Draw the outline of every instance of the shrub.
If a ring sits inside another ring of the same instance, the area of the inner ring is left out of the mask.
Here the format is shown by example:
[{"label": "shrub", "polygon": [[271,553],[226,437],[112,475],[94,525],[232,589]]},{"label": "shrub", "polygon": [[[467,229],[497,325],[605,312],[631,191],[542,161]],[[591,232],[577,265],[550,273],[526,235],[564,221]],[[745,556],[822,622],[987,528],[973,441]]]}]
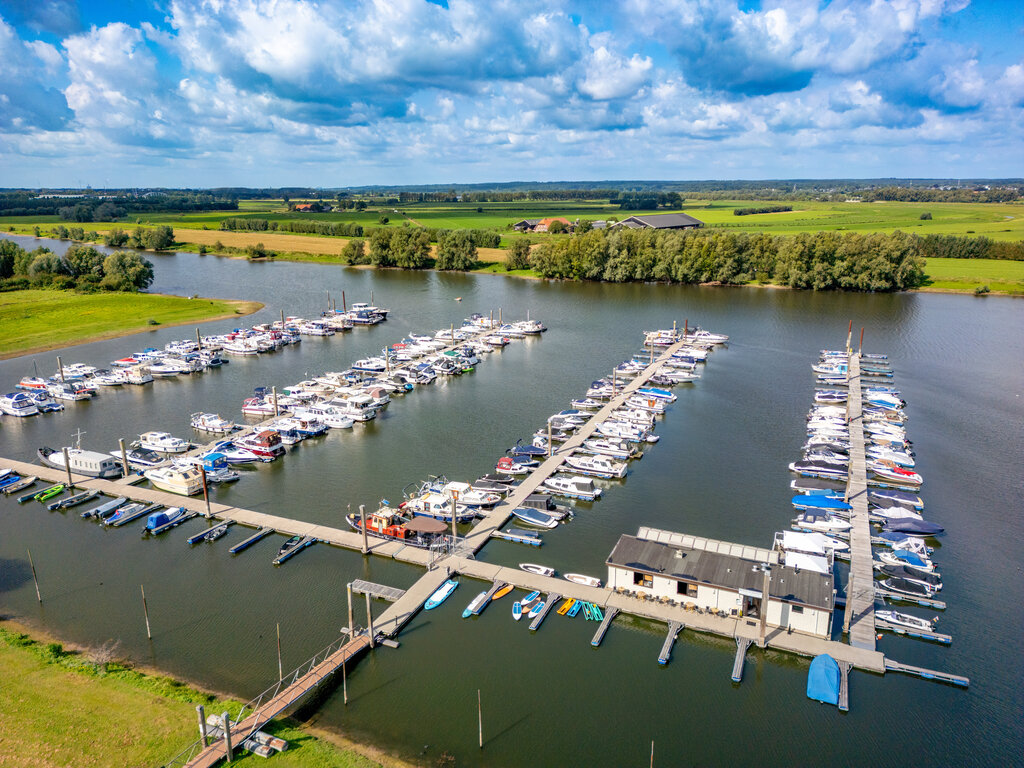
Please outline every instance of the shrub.
[{"label": "shrub", "polygon": [[922,220],[932,220],[932,214],[929,212],[924,212],[920,214],[919,219]]},{"label": "shrub", "polygon": [[982,295],[990,293],[990,288],[988,284],[980,286],[975,287],[974,292],[975,295]]}]

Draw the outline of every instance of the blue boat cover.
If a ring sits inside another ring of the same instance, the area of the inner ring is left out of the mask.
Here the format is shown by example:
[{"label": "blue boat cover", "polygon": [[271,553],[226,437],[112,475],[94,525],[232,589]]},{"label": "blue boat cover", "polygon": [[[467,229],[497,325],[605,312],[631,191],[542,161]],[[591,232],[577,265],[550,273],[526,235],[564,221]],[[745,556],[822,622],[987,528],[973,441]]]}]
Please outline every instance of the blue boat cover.
[{"label": "blue boat cover", "polygon": [[811,494],[809,495],[798,495],[793,497],[792,502],[794,506],[802,508],[846,510],[851,509],[851,505],[840,498],[819,494]]},{"label": "blue boat cover", "polygon": [[828,654],[816,656],[811,662],[808,674],[807,689],[807,697],[824,703],[838,705],[840,682],[840,672],[838,663]]},{"label": "blue boat cover", "polygon": [[944,532],[944,528],[938,524],[912,517],[890,519],[886,522],[884,530],[888,532],[916,533],[923,535],[935,534]]}]

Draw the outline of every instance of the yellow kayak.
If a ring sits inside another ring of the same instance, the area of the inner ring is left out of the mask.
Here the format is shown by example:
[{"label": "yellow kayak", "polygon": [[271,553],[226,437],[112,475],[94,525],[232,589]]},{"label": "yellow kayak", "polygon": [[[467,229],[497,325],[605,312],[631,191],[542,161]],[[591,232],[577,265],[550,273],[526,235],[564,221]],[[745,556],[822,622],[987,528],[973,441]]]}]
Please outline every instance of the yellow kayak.
[{"label": "yellow kayak", "polygon": [[558,615],[564,615],[571,609],[576,600],[571,598],[565,600],[565,602],[561,605],[557,611]]}]

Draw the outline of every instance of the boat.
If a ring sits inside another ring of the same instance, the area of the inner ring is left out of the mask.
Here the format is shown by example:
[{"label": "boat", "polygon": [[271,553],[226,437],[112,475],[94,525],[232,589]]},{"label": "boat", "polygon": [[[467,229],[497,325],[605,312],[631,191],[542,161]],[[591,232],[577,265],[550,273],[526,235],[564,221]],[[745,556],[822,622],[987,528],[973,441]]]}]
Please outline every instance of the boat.
[{"label": "boat", "polygon": [[46,391],[37,391],[35,392],[30,392],[29,396],[39,412],[44,413],[59,411],[63,411],[66,407],[61,403],[56,402]]},{"label": "boat", "polygon": [[591,438],[584,441],[580,449],[585,452],[603,455],[621,459],[627,459],[637,457],[639,452],[636,445],[627,441],[610,438]]},{"label": "boat", "polygon": [[44,502],[62,493],[65,489],[65,484],[55,484],[38,492],[32,497],[34,501]]},{"label": "boat", "polygon": [[562,577],[571,582],[585,586],[596,587],[601,587],[602,583],[600,579],[580,574],[572,573],[567,573]]},{"label": "boat", "polygon": [[84,386],[79,382],[68,381],[48,384],[47,391],[55,399],[71,401],[87,400],[93,396],[94,392]]},{"label": "boat", "polygon": [[230,522],[223,522],[211,528],[203,534],[200,540],[207,542],[213,542],[224,536],[232,523]]},{"label": "boat", "polygon": [[549,577],[553,577],[556,573],[555,569],[545,566],[529,563],[520,563],[518,567],[522,570],[539,575]]},{"label": "boat", "polygon": [[846,511],[852,509],[852,505],[846,502],[840,497],[836,497],[828,493],[814,493],[805,495],[799,495],[792,498],[792,503],[795,508],[803,510],[819,510]]},{"label": "boat", "polygon": [[602,455],[573,454],[566,457],[565,463],[578,472],[603,478],[620,478],[625,476],[627,469],[627,462],[617,461],[612,461],[609,457]]},{"label": "boat", "polygon": [[462,618],[467,618],[472,615],[477,615],[484,605],[487,599],[487,592],[485,591],[478,594],[464,610],[462,614]]},{"label": "boat", "polygon": [[[70,468],[73,473],[104,479],[121,477],[123,473],[120,463],[109,455],[92,451],[84,450],[79,447],[69,448],[67,450]],[[63,451],[57,451],[45,446],[37,450],[37,456],[43,464],[61,470],[66,470]]]},{"label": "boat", "polygon": [[506,456],[501,458],[496,464],[495,471],[499,473],[514,475],[523,475],[527,474],[531,471],[531,467],[527,466],[526,463],[516,461],[511,458]]},{"label": "boat", "polygon": [[676,402],[677,396],[669,390],[652,387],[641,387],[637,389],[637,393],[640,397],[666,401],[667,402]]},{"label": "boat", "polygon": [[573,399],[570,404],[574,409],[593,410],[599,410],[604,404],[596,400],[589,398],[584,398],[580,399]]},{"label": "boat", "polygon": [[275,430],[264,429],[234,440],[235,446],[251,451],[263,460],[273,460],[285,453],[285,449],[279,434]]},{"label": "boat", "polygon": [[882,531],[903,533],[919,537],[929,537],[944,532],[944,527],[935,523],[924,520],[917,516],[910,515],[909,510],[906,516],[891,518],[887,518]]},{"label": "boat", "polygon": [[46,379],[36,376],[27,376],[22,378],[16,386],[16,388],[28,391],[44,391],[47,389],[48,383]]},{"label": "boat", "polygon": [[879,560],[883,563],[897,566],[902,565],[906,565],[916,569],[931,572],[935,572],[935,564],[928,558],[918,553],[904,549],[891,549],[893,550],[883,551],[878,554]]},{"label": "boat", "polygon": [[454,591],[458,586],[460,582],[449,579],[428,598],[424,605],[424,610],[432,610],[442,604]]},{"label": "boat", "polygon": [[875,619],[900,627],[921,631],[930,632],[934,631],[935,620],[931,620],[891,610],[875,610]]},{"label": "boat", "polygon": [[557,614],[565,616],[577,601],[573,598],[567,598],[563,603],[557,610]]},{"label": "boat", "polygon": [[887,578],[878,583],[887,591],[916,598],[932,599],[937,591],[929,585],[918,581],[895,577]]},{"label": "boat", "polygon": [[174,437],[167,432],[149,431],[140,435],[139,442],[140,446],[144,449],[166,453],[181,453],[187,451],[191,445],[188,442],[182,439]]},{"label": "boat", "polygon": [[4,495],[11,495],[21,490],[31,487],[37,482],[38,478],[37,476],[29,476],[31,477],[26,477],[6,485],[2,488]]},{"label": "boat", "polygon": [[555,528],[558,524],[558,520],[549,514],[537,509],[526,507],[516,507],[512,512],[513,515],[525,524],[537,527],[550,529]]},{"label": "boat", "polygon": [[[380,508],[366,517],[366,534],[378,538],[401,541],[406,544],[423,548],[428,547],[437,536],[447,533],[448,528],[446,524],[430,517],[416,516],[409,518],[397,510],[382,504]],[[357,531],[363,530],[361,515],[349,514],[346,518],[347,523]]]},{"label": "boat", "polygon": [[921,498],[917,493],[895,489],[884,489],[879,488],[868,490],[868,501],[875,504],[883,504],[890,501],[910,505],[917,509],[923,509],[923,502]]},{"label": "boat", "polygon": [[295,535],[286,540],[281,546],[278,551],[278,558],[280,558],[294,549],[303,541],[303,536]]},{"label": "boat", "polygon": [[259,461],[269,461],[270,459],[263,458],[250,450],[236,446],[232,441],[222,441],[215,444],[215,450],[223,455],[225,461],[229,464],[241,464]]},{"label": "boat", "polygon": [[197,467],[191,466],[183,468],[170,466],[145,470],[144,475],[149,482],[155,487],[172,493],[189,496],[203,492],[204,486],[202,474]]},{"label": "boat", "polygon": [[452,493],[459,504],[471,507],[492,508],[500,502],[502,497],[499,493],[477,490],[467,483],[454,481],[446,483],[440,488],[440,492],[447,495]]},{"label": "boat", "polygon": [[839,695],[841,684],[841,675],[838,663],[829,654],[822,654],[812,659],[808,672],[808,678],[806,692],[807,698],[830,704],[837,705],[839,701]]},{"label": "boat", "polygon": [[601,496],[602,491],[594,486],[593,480],[584,477],[572,476],[553,476],[548,478],[541,484],[540,488],[558,495],[588,501],[594,501]]},{"label": "boat", "polygon": [[190,422],[192,427],[197,430],[218,434],[226,434],[237,429],[238,425],[228,420],[221,418],[218,414],[208,413],[192,413]]},{"label": "boat", "polygon": [[96,516],[100,518],[104,525],[115,527],[122,525],[134,517],[142,514],[148,506],[142,503],[127,503],[116,507],[111,513],[107,514],[100,512]]},{"label": "boat", "polygon": [[128,502],[127,497],[118,497],[118,498],[107,500],[80,513],[80,517],[84,519],[98,518],[102,519],[117,511],[117,510]]},{"label": "boat", "polygon": [[514,601],[512,609],[512,614],[515,621],[519,621],[522,617],[523,611],[522,605],[520,601]]},{"label": "boat", "polygon": [[[143,448],[134,443],[133,446],[126,449],[124,454],[127,459],[130,466],[135,467],[149,468],[161,465],[167,461],[165,457],[154,451]],[[120,450],[110,452],[110,456],[119,461],[123,458]]]},{"label": "boat", "polygon": [[846,521],[838,519],[827,514],[812,512],[805,512],[794,520],[793,528],[808,530],[830,534],[840,533],[848,531],[851,527],[850,523]]},{"label": "boat", "polygon": [[0,412],[9,415],[17,417],[26,417],[38,415],[39,411],[31,397],[24,392],[15,392],[0,396]]},{"label": "boat", "polygon": [[528,617],[529,619],[533,619],[537,617],[543,610],[545,606],[545,601],[539,601],[529,610]]},{"label": "boat", "polygon": [[[398,505],[399,510],[407,511],[415,515],[424,516],[450,522],[452,518],[452,497],[436,491],[427,491],[421,494],[413,496]],[[477,516],[477,510],[466,506],[460,503],[455,504],[455,515],[457,522],[464,523],[472,521]]]},{"label": "boat", "polygon": [[495,593],[492,598],[492,601],[497,600],[503,597],[511,592],[514,588],[512,584],[506,584],[500,587]]},{"label": "boat", "polygon": [[582,601],[575,600],[569,609],[567,613],[567,617],[572,618],[578,614],[581,609],[583,604]]}]

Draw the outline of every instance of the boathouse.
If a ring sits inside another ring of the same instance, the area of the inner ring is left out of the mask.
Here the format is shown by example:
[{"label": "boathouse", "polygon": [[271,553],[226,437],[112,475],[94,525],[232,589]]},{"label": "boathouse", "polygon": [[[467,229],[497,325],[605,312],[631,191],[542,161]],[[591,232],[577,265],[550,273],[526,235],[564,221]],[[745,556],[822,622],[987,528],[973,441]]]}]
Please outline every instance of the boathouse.
[{"label": "boathouse", "polygon": [[608,568],[607,586],[614,590],[647,599],[678,604],[688,608],[736,618],[761,618],[765,565],[769,571],[769,597],[766,625],[825,638],[830,638],[834,601],[834,583],[832,575],[781,564],[778,551],[649,528],[641,527],[636,536],[622,535],[605,562]]}]

